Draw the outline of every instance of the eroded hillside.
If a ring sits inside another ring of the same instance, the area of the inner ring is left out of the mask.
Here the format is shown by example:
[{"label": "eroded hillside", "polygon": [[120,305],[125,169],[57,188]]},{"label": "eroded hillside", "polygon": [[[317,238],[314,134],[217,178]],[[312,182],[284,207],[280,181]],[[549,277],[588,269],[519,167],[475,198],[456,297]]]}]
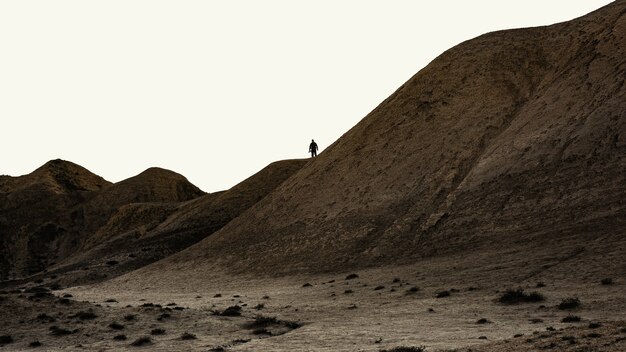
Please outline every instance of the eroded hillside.
[{"label": "eroded hillside", "polygon": [[183,252],[137,273],[157,281],[163,270],[185,271],[193,267],[186,279],[207,276],[217,267],[232,272],[268,274],[348,270],[352,268],[410,262],[433,255],[478,252],[483,249],[501,251],[526,248],[518,253],[537,253],[555,258],[573,254],[583,261],[624,273],[622,261],[626,226],[625,192],[626,110],[624,81],[626,74],[626,2],[618,1],[579,19],[546,27],[511,30],[486,34],[449,49],[408,81],[326,151],[253,207],[209,238]]},{"label": "eroded hillside", "polygon": [[261,199],[306,163],[306,160],[290,160],[274,163],[227,191],[206,194],[178,174],[168,170],[151,168],[132,178],[113,184],[70,162],[55,159],[31,174],[19,177],[4,177],[0,180],[2,217],[0,219],[2,260],[0,270],[3,279],[24,277],[38,273],[29,279],[46,278],[65,285],[98,281],[115,276],[163,258],[193,244],[217,230]]}]

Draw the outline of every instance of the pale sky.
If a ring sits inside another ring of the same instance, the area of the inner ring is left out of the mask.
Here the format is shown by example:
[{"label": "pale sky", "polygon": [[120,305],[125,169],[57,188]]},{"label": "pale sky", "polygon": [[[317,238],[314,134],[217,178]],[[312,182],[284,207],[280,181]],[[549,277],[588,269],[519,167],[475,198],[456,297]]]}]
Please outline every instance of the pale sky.
[{"label": "pale sky", "polygon": [[251,0],[247,1],[111,1],[55,1],[1,0],[0,5],[0,117],[2,124],[0,173],[15,176],[29,173],[49,160],[59,158],[72,161],[115,183],[155,165],[181,173],[204,191],[211,192],[229,188],[276,160],[308,157],[308,144],[313,137],[323,151],[409,78],[448,48],[484,33],[502,29],[545,25],[576,18],[611,2],[584,0],[468,1],[340,1]]}]

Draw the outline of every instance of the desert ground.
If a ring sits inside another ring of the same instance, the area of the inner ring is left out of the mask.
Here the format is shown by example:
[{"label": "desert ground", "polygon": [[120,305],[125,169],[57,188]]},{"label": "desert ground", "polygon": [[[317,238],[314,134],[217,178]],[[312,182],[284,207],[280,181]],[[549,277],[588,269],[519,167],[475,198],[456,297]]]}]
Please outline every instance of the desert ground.
[{"label": "desert ground", "polygon": [[[484,267],[472,258],[451,257],[425,261],[418,264],[331,274],[304,275],[265,279],[216,275],[206,281],[168,286],[163,282],[140,282],[124,285],[125,280],[136,280],[126,276],[98,285],[76,287],[41,293],[37,289],[2,294],[3,322],[0,331],[11,336],[13,342],[4,345],[1,350],[14,351],[36,349],[51,351],[108,350],[199,351],[391,351],[399,347],[424,347],[426,351],[518,351],[541,350],[568,351],[623,351],[626,347],[626,298],[623,277],[604,277],[601,268],[592,268],[577,280],[570,280],[568,273],[577,263],[564,262],[531,276],[521,277],[515,268],[522,266],[545,267],[546,263],[530,263],[521,256],[514,256],[507,266]],[[506,290],[520,288],[527,293],[538,292],[544,300],[510,304],[498,302]],[[571,298],[577,298],[580,306],[562,309],[559,305]],[[239,316],[222,315],[230,307],[240,307]],[[143,336],[151,340],[141,347],[132,345]],[[42,347],[29,347],[34,341],[39,341]],[[564,322],[567,317],[576,321]]]}]

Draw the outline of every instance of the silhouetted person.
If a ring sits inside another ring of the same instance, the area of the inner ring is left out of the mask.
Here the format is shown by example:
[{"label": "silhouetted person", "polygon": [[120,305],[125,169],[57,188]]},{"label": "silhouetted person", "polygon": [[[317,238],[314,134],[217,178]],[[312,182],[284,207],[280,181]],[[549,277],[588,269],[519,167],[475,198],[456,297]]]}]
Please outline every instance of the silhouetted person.
[{"label": "silhouetted person", "polygon": [[314,140],[312,139],[311,143],[309,147],[309,152],[311,153],[311,157],[316,157],[317,155],[318,147]]}]

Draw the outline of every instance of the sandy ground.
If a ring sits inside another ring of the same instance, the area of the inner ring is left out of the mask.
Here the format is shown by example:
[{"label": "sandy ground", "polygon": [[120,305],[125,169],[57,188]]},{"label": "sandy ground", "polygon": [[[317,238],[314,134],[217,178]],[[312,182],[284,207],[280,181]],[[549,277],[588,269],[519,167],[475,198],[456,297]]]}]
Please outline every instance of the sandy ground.
[{"label": "sandy ground", "polygon": [[[536,277],[523,281],[511,280],[510,269],[448,271],[445,277],[438,274],[446,272],[442,261],[405,266],[357,271],[358,278],[345,280],[350,273],[259,279],[217,276],[187,286],[155,287],[128,290],[129,285],[122,285],[124,278],[95,286],[78,287],[54,292],[56,296],[71,294],[72,304],[61,304],[56,297],[43,297],[36,302],[28,298],[32,293],[2,294],[5,319],[0,327],[0,335],[11,335],[14,341],[0,349],[9,351],[29,349],[29,342],[39,340],[44,350],[98,350],[205,351],[209,350],[246,351],[373,351],[390,350],[399,346],[425,346],[428,352],[458,349],[477,351],[526,351],[531,350],[626,351],[626,279],[615,276],[611,285],[601,285],[602,276],[581,275],[579,280],[556,279],[559,275]],[[504,289],[522,287],[527,292],[539,292],[546,298],[542,302],[507,305],[497,302]],[[577,297],[582,305],[572,310],[558,309],[562,299]],[[214,315],[233,305],[242,307],[241,316],[229,317]],[[258,316],[278,318],[275,324],[256,326],[252,324]],[[81,320],[71,315],[91,309],[99,317],[89,320]],[[63,327],[77,332],[64,336],[52,336],[51,326]],[[151,344],[136,348],[130,343],[143,336],[151,337]],[[580,322],[566,323],[561,320],[570,315],[581,317]],[[36,318],[41,312],[57,318],[51,322]],[[114,330],[108,325],[114,321],[124,324],[123,330]],[[186,332],[195,335],[196,339],[182,341],[181,336]],[[151,335],[151,331],[158,328],[166,329],[164,335]],[[449,291],[449,297],[436,298],[441,291]],[[137,315],[134,321],[125,321],[124,315]],[[127,336],[126,340],[113,340],[119,333]],[[162,307],[143,307],[145,303],[158,304]],[[164,313],[171,314],[168,318],[157,320]],[[484,317],[489,322],[482,324],[477,322]]]}]

